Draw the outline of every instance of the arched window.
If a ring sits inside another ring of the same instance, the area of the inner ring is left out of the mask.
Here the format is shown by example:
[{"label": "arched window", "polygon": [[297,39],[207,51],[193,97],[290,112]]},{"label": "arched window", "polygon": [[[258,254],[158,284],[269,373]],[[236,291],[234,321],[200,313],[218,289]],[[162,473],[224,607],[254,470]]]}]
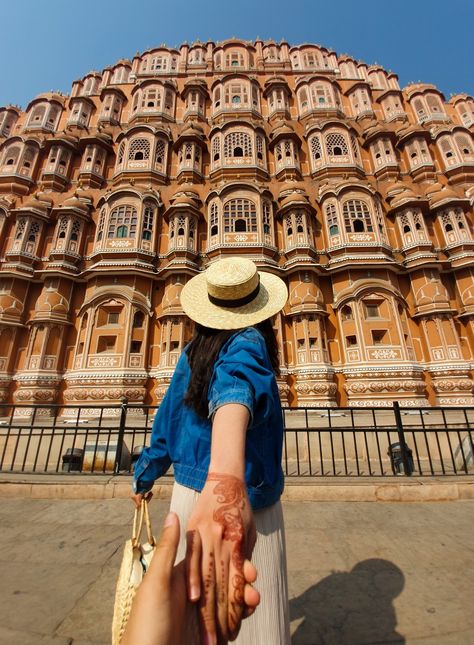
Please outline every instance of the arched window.
[{"label": "arched window", "polygon": [[228,233],[235,232],[256,232],[257,228],[256,207],[255,203],[247,199],[240,199],[228,200],[224,205],[224,232]]},{"label": "arched window", "polygon": [[143,312],[139,311],[136,311],[133,318],[133,328],[142,328],[144,324],[144,316]]},{"label": "arched window", "polygon": [[341,317],[343,321],[349,320],[353,320],[353,315],[351,307],[347,305],[346,305],[342,308],[341,313]]},{"label": "arched window", "polygon": [[122,205],[113,209],[110,215],[108,231],[108,238],[121,237],[125,237],[134,238],[136,234],[137,218],[137,211],[133,206],[127,205]]},{"label": "arched window", "polygon": [[373,232],[373,226],[368,205],[364,202],[360,200],[349,200],[344,203],[343,212],[344,223],[346,232]]}]

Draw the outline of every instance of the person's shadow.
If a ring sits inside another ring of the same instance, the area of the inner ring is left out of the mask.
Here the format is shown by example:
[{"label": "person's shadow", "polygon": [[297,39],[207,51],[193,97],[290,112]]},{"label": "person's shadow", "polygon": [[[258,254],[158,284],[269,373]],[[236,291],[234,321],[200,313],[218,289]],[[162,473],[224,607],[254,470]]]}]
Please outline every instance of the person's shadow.
[{"label": "person's shadow", "polygon": [[404,576],[402,571],[392,563],[383,559],[368,559],[358,563],[350,572],[337,572],[330,575],[308,589],[298,597],[290,601],[291,621],[303,618],[292,638],[292,645],[363,645],[404,644],[406,639],[396,631],[397,620],[392,600],[401,593],[404,586]]}]

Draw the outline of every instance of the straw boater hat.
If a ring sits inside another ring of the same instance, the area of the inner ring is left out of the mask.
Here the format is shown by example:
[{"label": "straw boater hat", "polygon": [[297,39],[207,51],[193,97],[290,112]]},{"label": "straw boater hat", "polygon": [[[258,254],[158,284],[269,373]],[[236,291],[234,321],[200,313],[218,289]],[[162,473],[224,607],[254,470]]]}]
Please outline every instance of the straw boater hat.
[{"label": "straw boater hat", "polygon": [[284,306],[288,297],[287,287],[279,277],[267,272],[258,272],[256,266],[251,260],[240,257],[228,257],[214,263],[204,272],[192,278],[181,290],[181,304],[184,311],[191,319],[205,327],[230,330],[251,326],[263,321],[279,312]]}]

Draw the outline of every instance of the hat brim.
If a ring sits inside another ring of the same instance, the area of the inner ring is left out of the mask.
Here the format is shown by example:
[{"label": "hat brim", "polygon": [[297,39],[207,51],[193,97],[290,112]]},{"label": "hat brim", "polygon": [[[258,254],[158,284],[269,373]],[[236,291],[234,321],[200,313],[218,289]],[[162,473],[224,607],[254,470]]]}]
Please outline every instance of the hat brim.
[{"label": "hat brim", "polygon": [[268,272],[259,272],[260,280],[260,289],[254,300],[249,303],[236,308],[219,306],[212,303],[208,296],[206,276],[204,272],[190,279],[183,288],[180,296],[182,308],[187,316],[201,325],[209,328],[227,330],[238,329],[254,325],[271,317],[283,309],[288,297],[288,290],[282,279]]}]

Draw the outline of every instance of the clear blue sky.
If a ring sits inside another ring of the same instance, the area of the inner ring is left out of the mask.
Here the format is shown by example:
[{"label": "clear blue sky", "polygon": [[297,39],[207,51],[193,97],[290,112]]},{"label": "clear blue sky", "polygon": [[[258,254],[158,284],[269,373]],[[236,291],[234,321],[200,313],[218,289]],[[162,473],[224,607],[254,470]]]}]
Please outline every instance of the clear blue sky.
[{"label": "clear blue sky", "polygon": [[123,57],[132,58],[136,52],[164,43],[174,47],[187,40],[222,40],[233,36],[249,40],[260,38],[286,39],[290,44],[313,42],[335,49],[339,53],[347,53],[370,64],[376,62],[399,74],[401,85],[420,80],[436,84],[447,95],[460,92],[474,93],[474,60],[472,31],[474,24],[474,0],[199,0],[1,0],[0,71],[0,106],[9,103],[25,106],[35,95],[51,89],[69,93],[72,81],[93,69],[99,70]]}]

